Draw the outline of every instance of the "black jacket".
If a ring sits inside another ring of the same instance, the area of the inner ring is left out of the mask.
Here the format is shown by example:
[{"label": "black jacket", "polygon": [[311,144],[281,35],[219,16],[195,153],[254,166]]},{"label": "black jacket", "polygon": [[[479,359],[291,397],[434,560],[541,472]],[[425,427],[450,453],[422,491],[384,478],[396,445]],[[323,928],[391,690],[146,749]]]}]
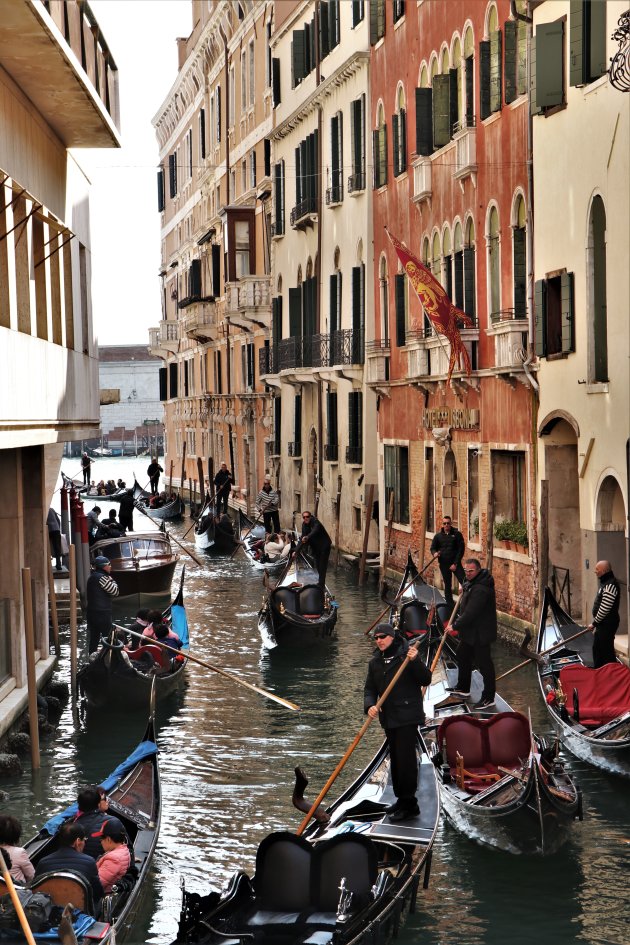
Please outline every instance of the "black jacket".
[{"label": "black jacket", "polygon": [[482,645],[491,644],[497,637],[497,622],[496,599],[493,576],[485,569],[481,569],[474,579],[464,583],[459,610],[452,627],[457,630],[462,641],[471,645],[478,643]]},{"label": "black jacket", "polygon": [[619,615],[620,595],[620,589],[619,584],[612,571],[608,571],[599,578],[600,585],[592,607],[593,625],[597,628],[616,631],[620,621]]},{"label": "black jacket", "polygon": [[112,599],[119,595],[119,589],[115,580],[103,570],[97,569],[89,577],[87,583],[87,607],[89,611],[105,613],[111,616],[112,610]]},{"label": "black jacket", "polygon": [[[219,470],[219,471],[214,478],[215,491],[218,497],[223,498],[227,495],[229,495],[234,481],[230,472],[226,470]],[[229,482],[228,486],[224,485]]]},{"label": "black jacket", "polygon": [[98,810],[78,814],[73,821],[83,828],[87,839],[83,852],[95,859],[101,856],[104,852],[101,842],[104,824],[108,821],[112,821],[123,830],[124,826],[119,818],[111,816]]},{"label": "black jacket", "polygon": [[147,468],[147,475],[152,479],[159,477],[159,473],[163,472],[163,468],[156,462],[152,462]]},{"label": "black jacket", "polygon": [[308,537],[307,545],[316,553],[323,551],[330,548],[332,543],[329,535],[325,528],[319,520],[312,515],[308,523],[303,521],[301,534],[303,538]]},{"label": "black jacket", "polygon": [[[387,698],[379,714],[379,719],[383,728],[388,729],[423,723],[425,719],[421,687],[431,682],[431,671],[418,656],[407,664],[406,668]],[[383,652],[376,649],[368,665],[368,671],[364,689],[364,712],[377,703],[379,696],[383,693],[404,660],[409,648],[407,641],[397,635],[390,646]]]},{"label": "black jacket", "polygon": [[99,878],[95,859],[91,856],[80,852],[71,847],[63,847],[44,857],[38,862],[35,872],[35,877],[39,877],[46,873],[67,870],[71,870],[81,875],[91,886],[94,900],[96,904],[103,898],[104,892]]},{"label": "black jacket", "polygon": [[431,553],[435,553],[440,552],[439,563],[445,565],[460,564],[465,551],[465,544],[463,536],[456,528],[452,527],[448,534],[442,529],[434,535],[430,548]]}]

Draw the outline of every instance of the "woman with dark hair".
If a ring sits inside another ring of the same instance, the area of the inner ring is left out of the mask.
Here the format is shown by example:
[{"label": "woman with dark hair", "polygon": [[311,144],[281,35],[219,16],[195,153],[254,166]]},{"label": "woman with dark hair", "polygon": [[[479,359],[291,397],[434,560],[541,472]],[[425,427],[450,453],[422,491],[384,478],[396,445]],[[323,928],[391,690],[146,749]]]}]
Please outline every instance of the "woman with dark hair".
[{"label": "woman with dark hair", "polygon": [[4,851],[8,852],[11,861],[10,874],[18,883],[28,883],[34,877],[34,868],[24,848],[18,845],[21,834],[21,823],[12,816],[2,814],[0,818],[0,845]]}]

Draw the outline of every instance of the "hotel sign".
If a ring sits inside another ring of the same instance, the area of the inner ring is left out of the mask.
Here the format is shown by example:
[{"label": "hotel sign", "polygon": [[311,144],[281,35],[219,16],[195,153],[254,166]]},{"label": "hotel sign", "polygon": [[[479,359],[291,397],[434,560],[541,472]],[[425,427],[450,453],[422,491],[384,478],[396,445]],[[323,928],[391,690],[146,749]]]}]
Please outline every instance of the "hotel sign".
[{"label": "hotel sign", "polygon": [[479,429],[480,413],[479,409],[459,408],[453,408],[445,406],[443,407],[427,408],[422,411],[422,423],[425,428],[429,430],[441,427],[450,427],[454,429],[468,430]]}]

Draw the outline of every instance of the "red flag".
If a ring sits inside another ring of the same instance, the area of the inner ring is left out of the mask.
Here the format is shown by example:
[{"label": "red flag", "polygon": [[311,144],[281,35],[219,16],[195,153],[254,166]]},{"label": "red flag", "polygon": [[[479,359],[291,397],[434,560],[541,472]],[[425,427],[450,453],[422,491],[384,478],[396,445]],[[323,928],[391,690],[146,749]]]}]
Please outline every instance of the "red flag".
[{"label": "red flag", "polygon": [[385,227],[387,234],[394,247],[412,286],[421,302],[424,310],[437,332],[445,336],[450,344],[450,355],[448,373],[448,383],[456,366],[470,375],[471,371],[470,358],[461,338],[460,327],[468,328],[472,326],[472,320],[463,312],[454,306],[441,284],[416,256],[409,252]]}]

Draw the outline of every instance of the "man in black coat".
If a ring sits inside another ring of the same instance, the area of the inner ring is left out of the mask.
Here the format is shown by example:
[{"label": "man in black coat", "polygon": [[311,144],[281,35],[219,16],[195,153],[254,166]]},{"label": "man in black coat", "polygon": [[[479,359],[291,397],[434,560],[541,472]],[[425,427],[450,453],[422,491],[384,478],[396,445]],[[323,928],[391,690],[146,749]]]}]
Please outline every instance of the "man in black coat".
[{"label": "man in black coat", "polygon": [[[386,810],[391,821],[402,821],[419,815],[419,810],[416,793],[418,785],[418,766],[416,754],[416,736],[418,725],[425,721],[421,686],[431,683],[431,672],[418,656],[417,648],[409,645],[407,641],[396,634],[391,624],[377,624],[373,634],[377,649],[370,660],[364,690],[364,710],[373,720],[378,717],[386,736],[390,752],[392,785],[397,801]],[[377,711],[376,704],[408,654],[409,662],[381,708]]]},{"label": "man in black coat", "polygon": [[95,859],[83,852],[86,843],[84,828],[77,823],[62,825],[58,832],[58,849],[44,857],[38,862],[35,871],[35,879],[47,873],[70,870],[82,876],[91,887],[94,901],[95,915],[97,915],[104,892],[98,874]]},{"label": "man in black coat", "polygon": [[224,461],[214,478],[216,510],[218,516],[222,511],[227,514],[228,502],[234,480]]},{"label": "man in black coat", "polygon": [[164,471],[157,461],[157,458],[153,457],[150,464],[147,468],[147,474],[149,477],[151,495],[157,495],[159,490],[159,482],[160,474]]},{"label": "man in black coat", "polygon": [[320,521],[308,511],[303,511],[302,516],[302,527],[300,545],[308,545],[312,552],[319,575],[318,585],[324,588],[329,557],[332,543],[328,533]]},{"label": "man in black coat", "polygon": [[459,644],[457,652],[458,670],[458,681],[452,692],[464,696],[469,696],[473,664],[477,666],[483,677],[483,689],[480,701],[475,704],[474,708],[485,708],[493,705],[495,698],[495,670],[491,655],[491,644],[497,637],[497,622],[496,597],[493,577],[487,569],[482,569],[478,559],[467,559],[464,568],[466,578],[463,589],[458,613],[451,627],[459,634]]},{"label": "man in black coat", "polygon": [[111,562],[105,555],[98,555],[94,560],[95,569],[88,579],[87,584],[87,621],[89,653],[97,651],[99,641],[102,636],[107,637],[111,631],[112,623],[112,599],[120,594],[117,582],[111,576]]},{"label": "man in black coat", "polygon": [[459,583],[463,584],[465,577],[462,565],[462,560],[465,549],[465,543],[461,532],[452,526],[452,520],[450,516],[444,515],[441,530],[434,535],[430,548],[432,554],[437,554],[439,567],[443,578],[445,598],[448,605],[453,609],[452,578],[454,573]]},{"label": "man in black coat", "polygon": [[133,531],[133,513],[135,506],[134,493],[134,489],[128,489],[122,497],[120,501],[119,516],[119,523],[126,531]]},{"label": "man in black coat", "polygon": [[598,668],[608,663],[616,662],[614,640],[620,621],[619,613],[620,597],[620,591],[619,584],[612,571],[610,561],[602,560],[595,565],[595,571],[600,583],[598,591],[594,601],[592,612],[593,619],[588,628],[594,632],[593,645],[593,668]]},{"label": "man in black coat", "polygon": [[89,786],[82,789],[77,796],[77,803],[78,811],[73,822],[81,827],[86,839],[82,852],[96,860],[104,853],[101,843],[104,824],[108,821],[114,821],[117,827],[124,829],[122,822],[116,817],[107,814],[106,810],[101,809],[102,796],[98,788]]}]

